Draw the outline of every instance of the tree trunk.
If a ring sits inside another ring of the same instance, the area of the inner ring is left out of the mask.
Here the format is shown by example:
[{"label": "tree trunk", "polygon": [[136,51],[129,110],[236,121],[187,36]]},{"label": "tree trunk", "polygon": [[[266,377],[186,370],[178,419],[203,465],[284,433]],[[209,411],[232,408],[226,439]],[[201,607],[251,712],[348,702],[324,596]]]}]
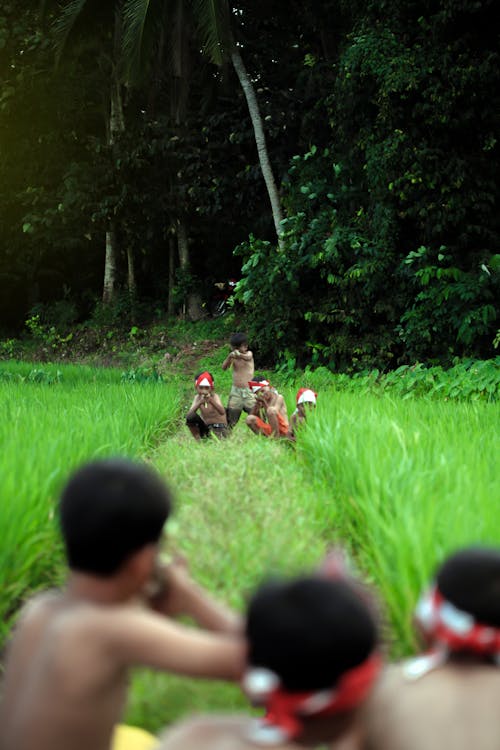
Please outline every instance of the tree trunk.
[{"label": "tree trunk", "polygon": [[173,290],[175,279],[175,249],[176,251],[175,237],[170,236],[168,241],[169,245],[168,282],[168,291],[167,312],[169,316],[173,316],[175,309]]},{"label": "tree trunk", "polygon": [[187,229],[183,220],[179,219],[177,223],[177,234],[178,248],[179,262],[181,269],[187,269],[189,265],[189,253]]},{"label": "tree trunk", "polygon": [[[108,126],[108,145],[113,148],[118,135],[125,130],[125,124],[121,91],[121,85],[116,67],[121,45],[121,17],[118,8],[115,14],[114,39],[114,58],[111,76],[110,111]],[[111,220],[105,238],[105,261],[103,295],[103,304],[109,304],[114,301],[116,294],[117,258],[118,254],[116,228]],[[130,266],[128,270],[130,276]]]},{"label": "tree trunk", "polygon": [[110,224],[105,236],[105,265],[104,272],[103,295],[102,300],[106,306],[114,301],[116,290],[116,232],[113,224]]},{"label": "tree trunk", "polygon": [[262,120],[253,85],[247,73],[241,56],[236,48],[231,54],[231,60],[246,99],[254,131],[261,170],[264,178],[270,201],[279,248],[283,250],[281,222],[283,217],[279,195],[269,159]]}]

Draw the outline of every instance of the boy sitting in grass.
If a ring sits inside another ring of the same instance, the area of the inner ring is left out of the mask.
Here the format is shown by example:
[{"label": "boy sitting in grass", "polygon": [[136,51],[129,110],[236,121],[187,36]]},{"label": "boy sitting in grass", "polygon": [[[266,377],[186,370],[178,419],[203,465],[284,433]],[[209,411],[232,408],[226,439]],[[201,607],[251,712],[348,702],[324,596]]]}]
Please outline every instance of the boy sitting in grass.
[{"label": "boy sitting in grass", "polygon": [[227,409],[228,423],[231,428],[237,424],[243,410],[250,413],[255,403],[255,397],[247,382],[253,379],[254,373],[254,354],[250,351],[246,334],[239,332],[233,334],[230,339],[231,351],[222,364],[222,369],[227,370],[231,365],[233,369],[232,378],[232,384]]},{"label": "boy sitting in grass", "polygon": [[[151,468],[128,461],[116,459],[93,462],[78,470],[65,487],[58,509],[69,569],[64,590],[39,593],[24,607],[8,651],[0,710],[1,750],[110,750],[115,727],[119,721],[125,704],[130,670],[137,666],[214,679],[237,680],[242,676],[245,650],[239,618],[215,601],[190,578],[183,564],[159,565],[159,545],[165,523],[171,511],[171,493]],[[182,614],[188,615],[206,631],[174,623],[170,618]]]},{"label": "boy sitting in grass", "polygon": [[374,613],[359,585],[340,574],[328,577],[321,573],[286,581],[272,581],[260,587],[250,601],[247,613],[246,633],[248,640],[248,668],[242,684],[253,703],[265,706],[265,716],[261,719],[238,716],[194,717],[175,726],[164,735],[160,750],[251,750],[261,746],[290,750],[301,747],[352,749],[360,747],[360,712],[377,682],[381,667],[381,659],[377,649],[378,636]]},{"label": "boy sitting in grass", "polygon": [[306,421],[308,412],[316,407],[317,395],[313,390],[306,388],[300,388],[296,395],[296,408],[290,418],[288,436],[290,440],[295,440],[297,427]]},{"label": "boy sitting in grass", "polygon": [[275,389],[271,387],[270,382],[262,376],[255,376],[253,380],[249,381],[248,385],[255,395],[255,404],[250,414],[246,419],[246,423],[254,433],[270,437],[283,437],[288,434],[289,426],[286,404],[284,398]]},{"label": "boy sitting in grass", "polygon": [[388,668],[372,698],[364,726],[370,741],[365,746],[371,750],[440,750],[448,746],[454,750],[497,750],[499,746],[500,726],[500,550],[472,546],[451,555],[438,570],[435,582],[419,602],[416,612],[416,623],[429,650],[423,655]]},{"label": "boy sitting in grass", "polygon": [[226,412],[219,396],[214,389],[214,380],[210,372],[206,371],[195,376],[195,386],[196,394],[186,417],[186,423],[191,433],[196,440],[207,438],[212,434],[219,438],[225,438],[228,434],[228,428]]}]

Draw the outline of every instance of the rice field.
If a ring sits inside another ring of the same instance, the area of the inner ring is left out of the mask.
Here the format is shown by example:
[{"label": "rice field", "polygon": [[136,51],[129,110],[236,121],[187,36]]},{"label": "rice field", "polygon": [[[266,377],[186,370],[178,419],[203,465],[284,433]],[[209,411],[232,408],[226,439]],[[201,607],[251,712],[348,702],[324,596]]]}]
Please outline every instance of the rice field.
[{"label": "rice field", "polygon": [[179,409],[179,389],[177,385],[153,384],[138,385],[121,383],[119,373],[88,368],[83,372],[76,368],[44,368],[38,371],[28,367],[11,365],[0,374],[0,401],[3,417],[0,423],[0,533],[2,541],[0,548],[0,589],[1,640],[6,636],[11,615],[24,597],[35,588],[51,585],[61,579],[61,549],[54,514],[54,503],[61,485],[75,466],[91,458],[110,455],[142,456],[171,429]]},{"label": "rice field", "polygon": [[[247,595],[260,579],[271,573],[288,574],[314,568],[330,544],[342,543],[361,572],[376,587],[385,606],[391,654],[396,658],[416,648],[410,622],[416,598],[442,556],[460,545],[478,542],[500,543],[499,501],[500,408],[497,402],[394,397],[386,393],[375,395],[361,384],[341,391],[332,383],[321,388],[317,408],[300,434],[296,447],[284,441],[270,441],[251,434],[241,420],[228,441],[195,443],[181,421],[191,397],[191,382],[123,382],[119,372],[89,368],[45,367],[36,372],[28,365],[0,367],[0,399],[5,417],[0,427],[1,469],[0,555],[2,638],[7,635],[15,608],[33,589],[61,583],[64,573],[63,560],[53,508],[60,488],[72,468],[89,458],[116,454],[146,458],[158,468],[174,491],[177,506],[170,527],[170,545],[187,555],[194,577],[241,612]],[[141,672],[134,678],[126,720],[154,731],[188,711],[244,706],[238,688]],[[296,388],[290,385],[282,389],[291,411]],[[221,395],[225,401],[227,380],[221,377]]]}]

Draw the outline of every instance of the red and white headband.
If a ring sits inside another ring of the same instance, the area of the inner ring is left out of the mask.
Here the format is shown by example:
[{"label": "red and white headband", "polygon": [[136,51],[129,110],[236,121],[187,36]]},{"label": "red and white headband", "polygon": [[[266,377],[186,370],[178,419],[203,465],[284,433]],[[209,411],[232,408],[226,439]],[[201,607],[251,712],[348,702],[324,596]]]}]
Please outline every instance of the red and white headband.
[{"label": "red and white headband", "polygon": [[460,609],[444,598],[437,586],[433,585],[429,591],[418,602],[415,615],[417,621],[429,640],[438,645],[443,645],[451,651],[469,650],[479,654],[495,656],[500,655],[500,629],[495,627],[477,622],[473,615]]},{"label": "red and white headband", "polygon": [[460,609],[444,598],[437,585],[433,584],[429,590],[420,598],[415,611],[415,619],[431,645],[431,652],[409,660],[405,665],[406,677],[413,678],[420,677],[432,669],[444,663],[448,657],[449,653],[462,651],[475,653],[481,656],[490,657],[500,666],[500,628],[477,622],[473,615]]},{"label": "red and white headband", "polygon": [[313,390],[306,388],[300,388],[297,393],[296,397],[296,401],[297,405],[301,404],[305,402],[316,404],[317,400],[317,394]]},{"label": "red and white headband", "polygon": [[249,388],[251,389],[253,393],[257,393],[261,388],[270,386],[270,382],[268,380],[256,381],[251,380],[248,383]]},{"label": "red and white headband", "polygon": [[202,386],[207,386],[213,388],[214,384],[213,378],[209,372],[205,371],[198,376],[195,381],[195,384],[197,387]]},{"label": "red and white headband", "polygon": [[266,715],[261,719],[256,720],[251,731],[251,739],[259,744],[269,745],[278,744],[298,737],[302,732],[305,718],[326,716],[350,710],[359,705],[368,695],[380,671],[382,664],[381,656],[374,651],[364,662],[343,673],[333,688],[319,691],[289,692],[281,686],[279,677],[272,671],[261,668],[252,668],[247,671],[243,679],[243,688],[254,704],[266,706]]}]

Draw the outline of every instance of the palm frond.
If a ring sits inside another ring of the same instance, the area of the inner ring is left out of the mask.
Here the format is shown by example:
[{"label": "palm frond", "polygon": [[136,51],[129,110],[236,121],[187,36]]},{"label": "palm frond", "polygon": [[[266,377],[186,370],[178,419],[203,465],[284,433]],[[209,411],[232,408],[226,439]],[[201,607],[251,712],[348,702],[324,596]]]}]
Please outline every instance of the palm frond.
[{"label": "palm frond", "polygon": [[59,16],[54,23],[53,27],[54,31],[56,58],[56,63],[58,64],[67,44],[68,39],[85,7],[87,0],[71,0],[64,8]]},{"label": "palm frond", "polygon": [[230,53],[232,44],[229,6],[227,0],[191,0],[195,21],[198,31],[201,44],[213,63],[220,66],[224,63]]},{"label": "palm frond", "polygon": [[144,54],[144,42],[146,26],[152,3],[148,0],[125,0],[123,8],[123,56],[128,77],[136,78],[140,73],[142,66],[142,61]]}]

